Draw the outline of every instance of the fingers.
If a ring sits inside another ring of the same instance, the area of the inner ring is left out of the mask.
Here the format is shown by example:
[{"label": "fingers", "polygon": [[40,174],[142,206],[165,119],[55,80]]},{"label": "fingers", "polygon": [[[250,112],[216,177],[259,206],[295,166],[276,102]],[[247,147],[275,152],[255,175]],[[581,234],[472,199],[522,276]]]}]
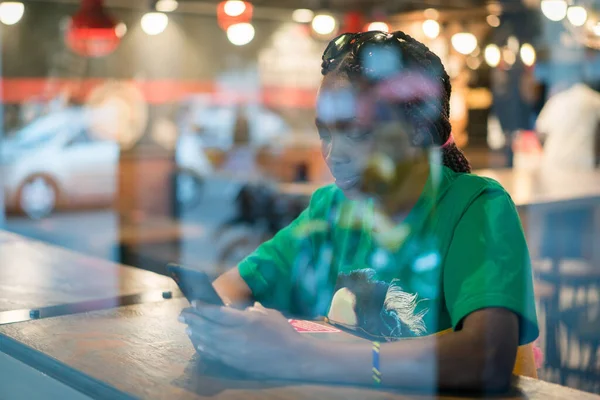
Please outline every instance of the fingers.
[{"label": "fingers", "polygon": [[186,332],[192,342],[198,351],[202,353],[211,354],[222,351],[224,346],[225,341],[221,340],[215,339],[212,335],[208,334],[204,331],[196,329],[192,326],[188,326],[186,329]]},{"label": "fingers", "polygon": [[212,359],[228,365],[235,366],[236,360],[242,353],[241,349],[244,342],[242,338],[238,335],[233,335],[228,332],[221,333],[218,338],[205,334],[207,332],[199,331],[189,326],[186,331],[195,348],[200,354],[205,355]]},{"label": "fingers", "polygon": [[195,311],[202,319],[225,326],[237,326],[245,324],[249,322],[249,315],[243,311],[228,307],[203,306],[195,307]]},{"label": "fingers", "polygon": [[248,308],[247,307],[247,311],[257,313],[259,313],[263,315],[268,315],[268,310],[261,305],[260,303],[256,302],[255,302],[253,306]]}]

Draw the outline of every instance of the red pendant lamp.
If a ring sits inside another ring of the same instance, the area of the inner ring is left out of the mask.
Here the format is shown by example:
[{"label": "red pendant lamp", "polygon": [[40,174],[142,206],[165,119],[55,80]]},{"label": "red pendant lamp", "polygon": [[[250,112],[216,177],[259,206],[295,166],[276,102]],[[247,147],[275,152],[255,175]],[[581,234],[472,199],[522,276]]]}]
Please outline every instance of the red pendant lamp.
[{"label": "red pendant lamp", "polygon": [[118,47],[120,40],[116,32],[116,22],[104,7],[103,0],[82,0],[80,9],[72,17],[66,35],[65,40],[70,49],[80,55],[87,57],[103,57],[109,55]]},{"label": "red pendant lamp", "polygon": [[242,23],[247,23],[251,22],[253,15],[253,6],[250,2],[246,1],[235,0],[231,1],[226,0],[220,2],[217,7],[217,18],[219,26],[225,31],[232,25]]},{"label": "red pendant lamp", "polygon": [[350,11],[344,15],[341,33],[355,33],[363,31],[363,28],[365,23],[365,19],[364,14],[358,11]]}]

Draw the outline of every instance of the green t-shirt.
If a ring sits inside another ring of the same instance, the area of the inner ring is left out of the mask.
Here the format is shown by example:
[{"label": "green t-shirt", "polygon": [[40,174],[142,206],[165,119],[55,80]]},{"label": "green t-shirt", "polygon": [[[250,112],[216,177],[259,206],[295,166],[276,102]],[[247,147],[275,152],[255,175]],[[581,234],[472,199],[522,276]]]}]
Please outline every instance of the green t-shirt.
[{"label": "green t-shirt", "polygon": [[440,166],[431,175],[416,205],[394,230],[402,240],[395,246],[377,237],[372,204],[349,201],[335,185],[323,187],[314,193],[308,207],[296,220],[259,248],[239,265],[240,274],[251,289],[255,299],[265,305],[291,314],[305,316],[328,316],[332,320],[367,334],[389,340],[433,334],[452,328],[456,329],[467,315],[482,308],[503,307],[516,313],[520,319],[520,345],[530,343],[538,337],[538,331],[530,259],[522,227],[515,206],[507,192],[495,181],[470,174],[462,174]]}]

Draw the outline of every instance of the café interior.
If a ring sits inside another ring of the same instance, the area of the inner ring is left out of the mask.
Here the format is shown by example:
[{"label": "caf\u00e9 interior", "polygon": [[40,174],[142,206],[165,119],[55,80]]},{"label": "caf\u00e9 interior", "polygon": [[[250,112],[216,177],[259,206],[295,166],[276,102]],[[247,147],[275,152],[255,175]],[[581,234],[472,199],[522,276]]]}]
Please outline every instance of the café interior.
[{"label": "caf\u00e9 interior", "polygon": [[[268,379],[207,362],[193,347],[178,317],[190,299],[167,267],[170,262],[214,280],[254,256],[317,202],[316,190],[334,183],[326,140],[314,121],[346,100],[338,98],[330,108],[322,105],[326,47],[341,34],[379,31],[386,40],[396,40],[392,32],[401,31],[428,47],[440,60],[452,89],[448,118],[452,135],[431,148],[431,155],[450,144],[463,152],[474,175],[498,182],[515,205],[528,251],[525,272],[530,273],[539,335],[531,344],[536,368],[530,376],[517,376],[502,399],[600,399],[600,0],[386,0],[0,0],[0,392],[1,399],[169,398],[173,399],[294,398],[487,398],[489,393],[443,392],[435,385],[436,372],[422,371],[433,380],[423,393],[393,387]],[[289,321],[298,333],[329,341],[354,341],[354,330],[328,324],[326,314],[321,319],[290,315]],[[412,261],[426,269],[432,259],[445,271],[452,269],[437,252]],[[398,91],[416,93],[420,84],[404,80]],[[372,67],[384,71],[395,62],[382,57]],[[383,145],[391,160],[398,161],[397,149]],[[292,284],[308,279],[306,273],[295,271]],[[320,291],[319,278],[311,278],[312,290]],[[387,380],[384,368],[374,379]],[[510,264],[501,276],[511,276]]]}]

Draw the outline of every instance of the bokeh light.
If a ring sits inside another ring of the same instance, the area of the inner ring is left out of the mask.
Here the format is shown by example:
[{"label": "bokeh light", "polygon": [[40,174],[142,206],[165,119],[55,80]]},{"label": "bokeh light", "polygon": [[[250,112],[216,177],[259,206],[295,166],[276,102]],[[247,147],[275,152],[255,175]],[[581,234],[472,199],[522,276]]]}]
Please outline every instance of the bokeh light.
[{"label": "bokeh light", "polygon": [[115,34],[120,38],[124,37],[127,32],[127,27],[125,23],[121,22],[117,24],[115,28]]},{"label": "bokeh light", "polygon": [[390,31],[389,25],[387,23],[379,21],[376,21],[369,24],[368,25],[366,31],[379,31],[386,32],[386,33]]},{"label": "bokeh light", "polygon": [[588,16],[587,11],[584,7],[578,6],[570,6],[567,11],[567,17],[570,23],[575,26],[579,27],[584,25],[587,20]]},{"label": "bokeh light", "polygon": [[20,21],[24,13],[24,4],[20,2],[2,2],[0,5],[0,22],[6,25],[14,25]]},{"label": "bokeh light", "polygon": [[531,44],[527,43],[524,43],[521,47],[520,51],[520,55],[521,59],[526,66],[532,66],[535,64],[536,58],[536,52],[534,48]]},{"label": "bokeh light", "polygon": [[320,14],[315,16],[312,22],[312,27],[315,32],[321,35],[328,35],[333,33],[335,29],[337,24],[335,19],[333,16],[325,14]]},{"label": "bokeh light", "polygon": [[485,60],[488,65],[493,68],[497,67],[499,65],[501,58],[501,54],[500,50],[498,46],[494,44],[490,44],[485,48],[484,55]]},{"label": "bokeh light", "polygon": [[566,17],[567,13],[567,8],[568,6],[566,0],[542,0],[541,5],[541,9],[543,13],[549,20],[557,22],[562,20]]},{"label": "bokeh light", "polygon": [[244,1],[236,0],[230,0],[225,2],[224,9],[224,13],[231,17],[236,17],[241,15],[245,12],[246,8],[246,5]]},{"label": "bokeh light", "polygon": [[501,22],[499,17],[495,15],[491,14],[486,17],[486,22],[492,27],[499,27]]},{"label": "bokeh light", "polygon": [[230,26],[227,30],[227,37],[231,43],[237,46],[242,46],[247,44],[251,42],[255,35],[255,30],[252,24],[248,23],[241,23]]},{"label": "bokeh light", "polygon": [[292,17],[293,20],[298,23],[309,23],[313,20],[314,16],[314,12],[312,10],[308,9],[298,9],[293,12]]},{"label": "bokeh light", "polygon": [[472,53],[477,47],[478,42],[476,37],[472,33],[466,32],[462,32],[453,35],[451,39],[452,44],[455,50],[463,55],[467,55]]},{"label": "bokeh light", "polygon": [[166,28],[168,24],[168,18],[166,14],[157,12],[151,12],[144,15],[141,20],[141,26],[143,31],[147,34],[152,36],[157,35],[163,32]]},{"label": "bokeh light", "polygon": [[156,4],[155,9],[159,12],[171,12],[175,11],[178,7],[178,2],[175,0],[159,0]]},{"label": "bokeh light", "polygon": [[422,29],[425,36],[431,39],[434,39],[438,37],[440,33],[440,26],[438,22],[436,20],[432,19],[427,19],[429,20],[424,21],[422,25]]}]

